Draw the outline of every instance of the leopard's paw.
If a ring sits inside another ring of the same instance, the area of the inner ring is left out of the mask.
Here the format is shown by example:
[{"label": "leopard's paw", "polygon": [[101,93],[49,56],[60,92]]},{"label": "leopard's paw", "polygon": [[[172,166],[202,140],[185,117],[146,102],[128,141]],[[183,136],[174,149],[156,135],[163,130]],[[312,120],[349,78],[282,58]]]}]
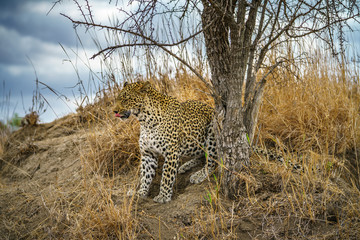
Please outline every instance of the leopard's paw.
[{"label": "leopard's paw", "polygon": [[166,203],[170,201],[171,201],[171,197],[167,197],[162,195],[163,194],[160,194],[153,199],[153,200],[158,203]]},{"label": "leopard's paw", "polygon": [[200,170],[191,175],[190,180],[191,183],[196,184],[203,182],[208,176],[203,169]]}]

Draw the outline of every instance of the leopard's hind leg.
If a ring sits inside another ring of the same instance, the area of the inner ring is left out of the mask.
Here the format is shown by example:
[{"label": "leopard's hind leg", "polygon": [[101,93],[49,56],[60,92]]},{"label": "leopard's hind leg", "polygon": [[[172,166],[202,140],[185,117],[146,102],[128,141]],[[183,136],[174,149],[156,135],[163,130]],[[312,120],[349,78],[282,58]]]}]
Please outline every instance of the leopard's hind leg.
[{"label": "leopard's hind leg", "polygon": [[178,170],[178,173],[181,174],[182,174],[203,163],[203,160],[200,158],[196,158],[194,159],[193,159],[189,161],[188,161],[182,165],[181,166]]},{"label": "leopard's hind leg", "polygon": [[208,129],[208,130],[206,138],[206,147],[205,145],[206,155],[205,153],[206,161],[205,166],[200,170],[191,175],[190,180],[191,183],[199,183],[203,181],[214,172],[216,165],[215,159],[216,160],[217,159],[216,142],[213,128],[212,124],[211,124]]}]

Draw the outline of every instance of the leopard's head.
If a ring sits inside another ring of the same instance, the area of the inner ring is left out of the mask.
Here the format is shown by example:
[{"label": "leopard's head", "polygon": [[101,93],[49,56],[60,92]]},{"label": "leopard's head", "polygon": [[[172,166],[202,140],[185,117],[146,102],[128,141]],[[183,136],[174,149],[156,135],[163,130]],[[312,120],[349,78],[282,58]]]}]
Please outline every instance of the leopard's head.
[{"label": "leopard's head", "polygon": [[133,113],[136,117],[140,112],[144,103],[144,98],[146,94],[147,89],[151,87],[150,83],[148,82],[143,82],[129,83],[125,82],[123,89],[120,92],[116,99],[114,108],[113,109],[116,117],[119,117],[124,119],[129,117]]}]

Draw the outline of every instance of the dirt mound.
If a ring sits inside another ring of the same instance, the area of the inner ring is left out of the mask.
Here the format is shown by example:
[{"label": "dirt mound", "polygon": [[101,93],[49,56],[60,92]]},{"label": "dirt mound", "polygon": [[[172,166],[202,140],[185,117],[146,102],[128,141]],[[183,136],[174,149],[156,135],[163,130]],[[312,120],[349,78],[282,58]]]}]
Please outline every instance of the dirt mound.
[{"label": "dirt mound", "polygon": [[84,136],[84,130],[79,130],[75,131],[66,124],[72,116],[68,116],[55,122],[36,126],[27,126],[13,133],[10,137],[5,147],[5,153],[1,162],[1,179],[0,210],[2,217],[2,224],[0,224],[0,235],[10,239],[27,238],[31,236],[33,231],[37,231],[40,223],[48,219],[48,211],[41,200],[44,193],[60,179],[71,179],[78,175],[81,167],[79,159],[79,153],[75,147],[83,144]]}]

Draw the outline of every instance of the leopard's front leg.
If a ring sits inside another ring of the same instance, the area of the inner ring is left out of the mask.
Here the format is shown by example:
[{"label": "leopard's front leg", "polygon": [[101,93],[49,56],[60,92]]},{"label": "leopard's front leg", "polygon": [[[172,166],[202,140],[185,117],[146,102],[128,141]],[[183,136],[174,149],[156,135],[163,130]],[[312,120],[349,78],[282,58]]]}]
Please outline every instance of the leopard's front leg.
[{"label": "leopard's front leg", "polygon": [[156,202],[161,203],[165,203],[171,201],[171,199],[173,191],[173,187],[175,180],[177,172],[178,163],[179,155],[179,150],[178,146],[173,146],[175,147],[169,147],[166,154],[165,155],[165,161],[163,167],[162,176],[159,195],[152,199]]},{"label": "leopard's front leg", "polygon": [[139,189],[137,193],[139,197],[146,197],[148,193],[150,186],[151,183],[155,175],[155,172],[158,165],[157,160],[153,153],[152,153],[148,151],[143,151],[141,156],[141,160],[140,179],[140,185]]}]

